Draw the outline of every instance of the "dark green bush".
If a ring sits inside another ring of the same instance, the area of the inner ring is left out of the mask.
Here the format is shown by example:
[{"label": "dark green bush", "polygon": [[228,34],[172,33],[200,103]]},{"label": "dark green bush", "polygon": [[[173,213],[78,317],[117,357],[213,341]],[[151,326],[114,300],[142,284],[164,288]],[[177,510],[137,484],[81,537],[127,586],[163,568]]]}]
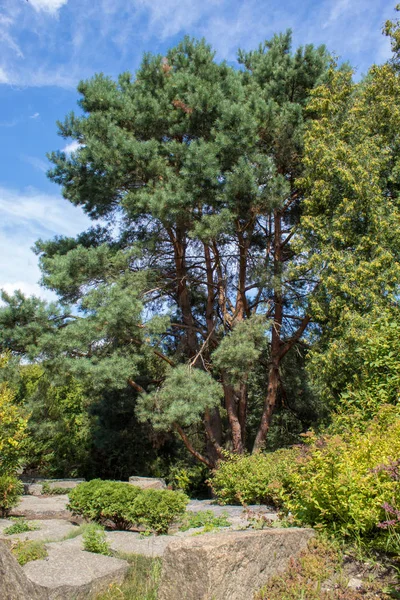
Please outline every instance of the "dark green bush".
[{"label": "dark green bush", "polygon": [[23,485],[21,481],[12,475],[2,475],[0,478],[0,517],[4,518],[8,515],[11,509],[18,504],[20,497],[23,492]]},{"label": "dark green bush", "polygon": [[87,519],[103,524],[112,521],[116,529],[128,529],[133,525],[132,514],[132,509],[135,499],[141,491],[140,488],[122,482],[108,481],[104,481],[98,479],[86,482],[80,484],[69,493],[69,500],[68,509],[75,515],[80,515]]},{"label": "dark green bush", "polygon": [[169,490],[142,490],[126,483],[110,481],[93,480],[80,484],[70,492],[68,508],[72,513],[104,525],[111,521],[117,529],[129,529],[134,525],[144,525],[148,530],[152,530],[158,533],[163,533],[167,531],[170,524],[176,517],[184,512],[189,498],[181,492],[176,492]]},{"label": "dark green bush", "polygon": [[148,530],[152,530],[159,534],[163,533],[167,533],[169,527],[176,517],[184,513],[189,499],[183,492],[168,490],[158,490],[148,489],[139,494],[135,500],[132,512],[132,520],[139,524],[144,525]]}]

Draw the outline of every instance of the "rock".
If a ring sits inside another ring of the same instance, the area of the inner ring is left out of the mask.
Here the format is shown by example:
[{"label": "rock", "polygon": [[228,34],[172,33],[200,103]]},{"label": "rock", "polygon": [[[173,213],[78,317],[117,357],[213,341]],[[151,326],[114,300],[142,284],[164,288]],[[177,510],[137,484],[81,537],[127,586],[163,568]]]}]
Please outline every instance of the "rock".
[{"label": "rock", "polygon": [[1,600],[47,600],[47,596],[40,592],[36,587],[26,576],[22,568],[14,558],[4,542],[0,541],[0,596]]},{"label": "rock", "polygon": [[136,486],[142,489],[166,489],[167,486],[165,480],[161,478],[152,478],[144,477],[131,476],[129,479],[129,484]]},{"label": "rock", "polygon": [[305,548],[308,542],[314,535],[313,529],[289,528],[285,529],[270,529],[259,531],[248,531],[207,534],[190,538],[185,538],[171,542],[165,551],[158,600],[223,600],[249,600],[266,582],[269,578],[287,567],[290,558]]},{"label": "rock", "polygon": [[349,579],[347,586],[347,587],[353,589],[359,589],[363,587],[363,580],[357,577],[353,577]]},{"label": "rock", "polygon": [[45,598],[49,600],[83,600],[106,591],[110,584],[120,585],[123,581],[129,566],[126,561],[112,557],[86,552],[77,548],[73,540],[69,541],[47,544],[48,555],[46,559],[29,562],[22,569],[30,581],[43,591],[41,599]]},{"label": "rock", "polygon": [[22,497],[20,503],[11,512],[11,516],[23,516],[30,520],[35,519],[47,519],[51,518],[64,519],[71,519],[72,517],[71,513],[66,508],[68,501],[68,495],[59,495],[47,497],[40,497],[28,495]]}]

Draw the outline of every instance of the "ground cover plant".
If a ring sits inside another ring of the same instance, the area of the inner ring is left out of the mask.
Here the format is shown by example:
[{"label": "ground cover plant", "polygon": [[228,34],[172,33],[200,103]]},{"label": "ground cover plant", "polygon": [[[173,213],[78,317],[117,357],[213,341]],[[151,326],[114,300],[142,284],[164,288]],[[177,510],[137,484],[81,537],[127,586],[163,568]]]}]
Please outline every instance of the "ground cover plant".
[{"label": "ground cover plant", "polygon": [[203,510],[195,512],[187,511],[182,518],[182,522],[179,527],[180,531],[186,531],[192,528],[200,528],[202,527],[207,530],[211,530],[230,526],[231,524],[228,518],[228,514],[226,513],[219,516],[215,515],[212,511],[208,510],[202,511]]},{"label": "ground cover plant", "polygon": [[41,541],[25,540],[18,540],[12,544],[11,551],[14,556],[20,565],[22,566],[31,561],[38,560],[46,558],[47,554],[45,543]]},{"label": "ground cover plant", "polygon": [[358,589],[349,588],[348,584],[355,567],[356,573],[368,566],[347,555],[347,560],[343,555],[343,550],[334,542],[325,538],[311,540],[306,550],[301,552],[297,558],[292,558],[288,567],[284,572],[271,578],[253,600],[369,600],[387,598],[396,598],[394,569],[388,572],[378,565],[369,567],[370,575]]},{"label": "ground cover plant", "polygon": [[4,535],[10,535],[33,531],[39,529],[38,525],[27,521],[23,518],[14,518],[14,523],[3,530]]}]

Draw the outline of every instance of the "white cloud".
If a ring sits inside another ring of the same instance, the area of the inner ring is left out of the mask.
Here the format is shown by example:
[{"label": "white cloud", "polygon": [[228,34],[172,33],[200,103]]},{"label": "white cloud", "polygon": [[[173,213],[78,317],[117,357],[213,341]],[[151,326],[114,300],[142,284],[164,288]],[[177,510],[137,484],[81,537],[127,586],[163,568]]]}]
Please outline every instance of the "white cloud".
[{"label": "white cloud", "polygon": [[42,11],[47,12],[51,14],[56,14],[63,5],[67,4],[68,0],[29,0],[33,7],[38,11]]},{"label": "white cloud", "polygon": [[40,115],[41,114],[37,112],[35,113],[29,117],[32,119],[37,119]]},{"label": "white cloud", "polygon": [[5,71],[1,66],[0,68],[0,84],[4,84],[9,83],[9,79],[8,76]]},{"label": "white cloud", "polygon": [[44,173],[48,172],[49,166],[48,162],[47,162],[42,159],[37,157],[26,155],[21,155],[22,160],[32,165],[35,169]]},{"label": "white cloud", "polygon": [[37,284],[40,279],[40,274],[36,255],[30,250],[38,238],[47,239],[51,238],[55,235],[66,235],[73,236],[89,227],[90,222],[81,209],[75,207],[67,201],[58,196],[44,193],[32,188],[21,191],[0,187],[0,213],[2,217],[0,224],[0,287],[10,292],[19,288],[26,293],[33,293],[48,299],[53,296]]},{"label": "white cloud", "polygon": [[75,140],[65,146],[65,147],[61,150],[67,154],[71,154],[83,146],[80,143]]}]

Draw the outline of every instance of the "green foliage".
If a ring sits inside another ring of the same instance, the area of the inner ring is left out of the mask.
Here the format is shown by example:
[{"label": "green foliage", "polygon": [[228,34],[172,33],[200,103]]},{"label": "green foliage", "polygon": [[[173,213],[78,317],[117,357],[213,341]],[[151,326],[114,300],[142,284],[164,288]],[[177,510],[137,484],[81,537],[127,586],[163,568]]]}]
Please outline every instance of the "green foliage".
[{"label": "green foliage", "polygon": [[70,492],[68,508],[74,515],[78,515],[101,524],[106,524],[109,520],[113,523],[116,529],[129,529],[134,522],[132,510],[135,500],[141,492],[140,488],[125,483],[112,481],[103,481],[98,479],[87,482],[83,482]]},{"label": "green foliage", "polygon": [[17,505],[23,492],[23,484],[18,478],[13,475],[0,475],[0,516],[3,518],[7,516],[12,508]]},{"label": "green foliage", "polygon": [[290,491],[286,499],[285,508],[290,511],[299,522],[311,525],[319,525],[341,535],[365,536],[376,535],[378,523],[385,520],[385,512],[383,505],[387,503],[399,506],[400,492],[398,481],[392,479],[387,471],[379,468],[400,457],[400,415],[397,407],[384,406],[364,431],[359,429],[356,424],[342,435],[325,435],[319,438],[311,433],[308,437],[308,447],[297,459],[296,468],[290,472]]},{"label": "green foliage", "polygon": [[157,558],[153,558],[142,555],[126,554],[117,555],[128,562],[130,566],[127,574],[122,584],[111,584],[106,592],[96,596],[96,600],[157,600],[157,592],[161,574],[161,560]]},{"label": "green foliage", "polygon": [[220,504],[254,504],[259,503],[280,506],[284,497],[284,491],[291,469],[292,469],[298,453],[297,449],[284,449],[271,453],[259,453],[252,455],[239,456],[235,455],[228,456],[226,460],[220,462],[217,469],[213,473],[210,483],[215,494]]},{"label": "green foliage", "polygon": [[48,554],[44,542],[42,541],[25,540],[25,541],[17,540],[12,546],[11,551],[14,556],[20,565],[23,566],[27,563],[31,561],[45,559]]},{"label": "green foliage", "polygon": [[169,371],[162,387],[151,393],[142,395],[138,401],[137,413],[140,420],[150,420],[156,430],[166,431],[173,428],[177,424],[181,426],[188,426],[198,423],[207,409],[211,409],[219,405],[223,394],[222,386],[210,376],[208,372],[184,365],[180,365]]},{"label": "green foliage", "polygon": [[231,524],[228,519],[228,514],[224,513],[219,516],[215,515],[212,510],[207,510],[203,511],[196,511],[198,512],[187,511],[184,516],[180,527],[180,531],[186,531],[192,528],[198,528],[202,527],[210,529],[208,530],[224,527],[229,527]]},{"label": "green foliage", "polygon": [[[15,402],[15,395],[9,387],[6,382],[0,382],[0,477],[5,475],[12,474],[17,470],[22,458],[22,445],[25,439],[27,422],[24,413],[21,409]],[[0,355],[0,371],[5,367],[9,359],[9,355]]]},{"label": "green foliage", "polygon": [[144,525],[147,529],[156,531],[158,533],[165,533],[174,519],[184,512],[188,499],[182,492],[176,492],[168,490],[143,490],[126,483],[110,481],[93,480],[79,484],[70,494],[68,508],[72,513],[102,524],[112,521],[116,529],[129,529],[134,525]]},{"label": "green foliage", "polygon": [[178,491],[166,490],[158,490],[148,489],[142,491],[136,498],[132,508],[132,518],[135,523],[145,526],[146,529],[154,531],[158,534],[167,533],[170,526],[175,519],[184,513],[189,499],[184,493]]},{"label": "green foliage", "polygon": [[191,497],[195,497],[200,493],[206,493],[208,489],[206,482],[209,475],[209,470],[204,465],[198,464],[189,464],[176,458],[168,471],[167,478],[168,483],[173,489],[177,489],[182,491]]},{"label": "green foliage", "polygon": [[88,524],[83,533],[83,542],[84,550],[94,553],[101,554],[106,556],[111,555],[111,550],[106,538],[104,527],[96,523],[91,523],[93,524]]},{"label": "green foliage", "polygon": [[14,519],[14,524],[4,529],[3,533],[6,535],[10,535],[23,533],[39,529],[39,526],[33,523],[28,522],[23,518]]}]

